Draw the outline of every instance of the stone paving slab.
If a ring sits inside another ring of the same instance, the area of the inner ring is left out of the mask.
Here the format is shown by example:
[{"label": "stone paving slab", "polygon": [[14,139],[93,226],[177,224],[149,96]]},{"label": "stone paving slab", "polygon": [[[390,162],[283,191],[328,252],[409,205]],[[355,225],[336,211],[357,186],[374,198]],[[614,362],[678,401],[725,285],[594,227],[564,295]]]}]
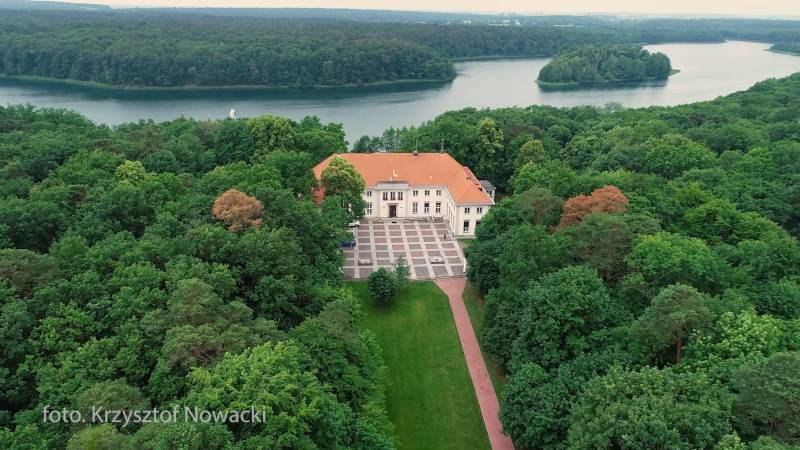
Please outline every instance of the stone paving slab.
[{"label": "stone paving slab", "polygon": [[[357,234],[357,246],[353,249],[343,249],[345,260],[343,267],[343,276],[349,279],[365,279],[374,271],[381,267],[392,268],[399,257],[404,257],[410,269],[412,279],[425,279],[458,276],[464,276],[464,258],[459,245],[450,235],[446,224],[422,222],[379,223],[376,221],[362,220]],[[444,263],[430,263],[433,257],[445,257]]]}]

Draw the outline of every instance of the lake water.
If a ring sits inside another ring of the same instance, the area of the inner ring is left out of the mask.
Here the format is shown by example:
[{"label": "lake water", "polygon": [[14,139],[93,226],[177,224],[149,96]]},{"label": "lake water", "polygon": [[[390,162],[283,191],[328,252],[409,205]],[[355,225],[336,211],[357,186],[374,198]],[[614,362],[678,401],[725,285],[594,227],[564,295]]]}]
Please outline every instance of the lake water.
[{"label": "lake water", "polygon": [[450,83],[362,88],[274,92],[238,90],[176,92],[133,92],[97,91],[51,83],[0,80],[0,103],[29,103],[38,106],[71,108],[95,121],[111,125],[143,119],[167,120],[182,116],[204,119],[226,117],[229,109],[235,108],[241,116],[250,117],[267,113],[297,119],[307,115],[316,115],[326,122],[343,122],[351,143],[364,134],[377,135],[390,126],[414,126],[443,112],[470,106],[478,108],[542,104],[558,106],[595,105],[617,102],[630,107],[681,104],[711,99],[747,88],[764,79],[787,76],[800,70],[800,57],[766,51],[770,45],[761,43],[730,41],[716,44],[665,44],[647,46],[649,50],[663,52],[671,58],[673,67],[682,71],[665,82],[646,85],[563,91],[544,91],[533,82],[548,58],[473,61],[457,63],[458,76]]}]

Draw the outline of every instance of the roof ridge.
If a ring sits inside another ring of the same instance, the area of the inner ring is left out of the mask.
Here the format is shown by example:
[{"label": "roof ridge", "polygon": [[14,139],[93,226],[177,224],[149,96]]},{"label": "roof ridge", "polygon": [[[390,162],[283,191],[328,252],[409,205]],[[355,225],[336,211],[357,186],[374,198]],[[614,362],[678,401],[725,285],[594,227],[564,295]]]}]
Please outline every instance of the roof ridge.
[{"label": "roof ridge", "polygon": [[460,163],[450,153],[425,152],[416,154],[408,152],[362,153],[346,152],[331,155],[314,167],[315,177],[320,178],[322,172],[333,157],[342,157],[354,165],[364,178],[366,187],[375,187],[377,183],[389,180],[406,182],[411,186],[442,186],[447,188],[456,203],[493,204],[491,198],[485,191],[476,176],[469,167]]}]

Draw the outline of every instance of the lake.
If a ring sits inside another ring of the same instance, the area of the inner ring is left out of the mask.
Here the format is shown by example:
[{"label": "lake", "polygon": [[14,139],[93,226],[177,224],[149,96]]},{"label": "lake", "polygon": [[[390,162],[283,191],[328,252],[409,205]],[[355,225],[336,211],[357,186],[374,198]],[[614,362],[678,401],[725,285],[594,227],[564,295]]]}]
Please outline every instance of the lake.
[{"label": "lake", "polygon": [[416,125],[443,112],[468,107],[484,108],[543,104],[556,106],[601,105],[614,101],[629,107],[682,104],[711,99],[745,89],[764,79],[787,76],[800,70],[800,57],[766,51],[769,44],[735,41],[722,43],[704,44],[664,44],[646,46],[649,50],[663,52],[671,58],[673,67],[681,71],[667,81],[653,84],[564,91],[541,90],[534,82],[541,68],[550,58],[465,61],[456,63],[458,75],[453,82],[340,89],[322,89],[299,91],[271,91],[235,90],[163,92],[106,91],[68,86],[58,83],[0,80],[0,103],[30,103],[37,106],[71,108],[95,121],[111,125],[143,119],[162,121],[182,116],[204,119],[225,117],[232,107],[242,116],[251,117],[267,113],[297,119],[307,115],[316,115],[326,122],[343,122],[351,143],[364,134],[377,135],[390,126]]}]

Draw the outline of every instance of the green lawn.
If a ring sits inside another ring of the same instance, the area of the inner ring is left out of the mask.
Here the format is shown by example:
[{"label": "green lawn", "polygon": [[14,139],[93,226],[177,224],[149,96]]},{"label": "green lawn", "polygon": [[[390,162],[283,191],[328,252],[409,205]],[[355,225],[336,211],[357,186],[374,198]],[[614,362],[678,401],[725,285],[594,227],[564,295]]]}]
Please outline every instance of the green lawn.
[{"label": "green lawn", "polygon": [[[480,344],[480,338],[484,323],[485,318],[484,305],[484,300],[479,291],[468,281],[465,288],[463,295],[464,302],[474,330]],[[481,352],[492,382],[495,392],[498,397],[507,383],[508,382],[502,370],[489,353],[483,349],[481,344]]]},{"label": "green lawn", "polygon": [[366,325],[375,335],[382,348],[388,369],[387,406],[402,450],[490,449],[489,442],[446,295],[432,282],[406,283],[392,305],[380,308],[372,302],[365,282],[354,282],[349,284],[362,301],[366,315]]}]

